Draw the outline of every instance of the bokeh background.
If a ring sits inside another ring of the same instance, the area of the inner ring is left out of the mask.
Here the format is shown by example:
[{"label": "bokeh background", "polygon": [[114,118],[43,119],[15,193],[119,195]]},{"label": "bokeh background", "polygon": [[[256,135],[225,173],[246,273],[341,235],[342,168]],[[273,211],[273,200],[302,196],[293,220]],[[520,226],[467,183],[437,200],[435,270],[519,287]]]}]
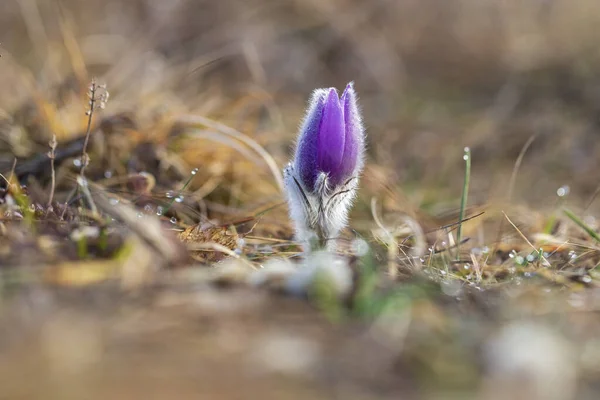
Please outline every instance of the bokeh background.
[{"label": "bokeh background", "polygon": [[[600,14],[593,0],[509,0],[505,1],[449,0],[355,1],[351,0],[305,1],[191,1],[181,0],[91,1],[7,0],[0,5],[0,28],[3,56],[0,105],[6,111],[28,98],[21,80],[14,77],[24,69],[42,88],[50,88],[86,68],[109,86],[113,103],[107,113],[129,110],[191,110],[222,119],[257,138],[283,163],[289,153],[305,103],[312,88],[330,86],[341,88],[349,81],[356,81],[369,134],[369,161],[386,169],[385,177],[413,195],[417,206],[445,200],[456,206],[462,179],[462,148],[469,145],[473,153],[473,201],[481,203],[506,192],[508,178],[520,150],[531,136],[537,135],[521,167],[514,196],[536,208],[555,205],[557,188],[569,184],[572,196],[585,204],[598,183],[598,110],[600,106],[599,68],[600,60],[596,34]],[[78,131],[72,123],[67,132]],[[248,126],[251,116],[257,123]]]}]

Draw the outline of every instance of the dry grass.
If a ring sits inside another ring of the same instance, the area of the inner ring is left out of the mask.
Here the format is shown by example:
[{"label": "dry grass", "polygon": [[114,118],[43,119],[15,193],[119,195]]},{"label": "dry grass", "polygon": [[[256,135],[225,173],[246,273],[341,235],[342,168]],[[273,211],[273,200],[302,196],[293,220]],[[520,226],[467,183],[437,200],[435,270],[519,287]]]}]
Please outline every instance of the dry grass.
[{"label": "dry grass", "polygon": [[[15,379],[5,394],[33,397],[49,392],[61,398],[92,392],[103,397],[194,395],[235,397],[242,393],[259,398],[474,398],[595,399],[600,377],[598,327],[600,246],[598,242],[598,75],[600,63],[595,37],[600,17],[593,0],[505,1],[450,0],[360,2],[353,0],[304,1],[61,1],[10,0],[0,4],[0,174],[0,280],[2,321],[0,371],[29,370],[42,384],[32,389]],[[354,79],[368,129],[368,163],[341,254],[355,274],[350,293],[340,302],[327,284],[316,284],[303,301],[284,297],[289,264],[278,259],[299,260],[300,250],[293,240],[281,186],[280,168],[285,164],[307,96],[315,86],[340,86]],[[93,76],[111,92],[110,102],[86,117],[88,87]],[[469,146],[472,156],[468,208],[460,210],[464,176],[463,148]],[[171,376],[168,386],[158,393],[151,376]],[[200,388],[193,382],[211,379],[215,385]],[[231,389],[229,375],[241,386]],[[266,288],[251,288],[259,280]]]}]

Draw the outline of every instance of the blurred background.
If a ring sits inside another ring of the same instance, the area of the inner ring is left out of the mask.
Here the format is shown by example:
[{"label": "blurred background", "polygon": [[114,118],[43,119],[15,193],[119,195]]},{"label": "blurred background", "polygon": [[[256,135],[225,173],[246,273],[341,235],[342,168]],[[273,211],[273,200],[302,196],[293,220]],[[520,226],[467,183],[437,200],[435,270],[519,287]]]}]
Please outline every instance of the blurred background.
[{"label": "blurred background", "polygon": [[[107,85],[111,101],[94,115],[89,176],[94,182],[145,170],[154,176],[158,190],[181,189],[194,167],[199,170],[190,186],[202,204],[189,215],[177,208],[176,223],[197,224],[199,215],[221,222],[252,216],[268,208],[253,233],[284,240],[292,238],[285,211],[282,198],[275,174],[259,159],[221,133],[232,127],[264,147],[280,168],[288,161],[307,100],[313,88],[356,84],[368,134],[368,160],[351,227],[364,233],[374,226],[370,199],[381,199],[382,214],[404,211],[429,230],[456,219],[464,176],[463,148],[470,147],[473,162],[468,206],[487,213],[477,221],[500,216],[505,209],[526,235],[543,231],[548,215],[566,202],[594,229],[600,205],[593,201],[600,181],[600,47],[598,43],[600,9],[594,0],[1,0],[0,9],[0,172],[8,174],[16,156],[18,177],[34,177],[38,185],[48,187],[47,145],[54,133],[65,156],[59,167],[56,198],[64,202],[73,183],[62,177],[61,169],[78,170],[66,160],[82,153],[67,150],[85,134],[88,85],[92,76]],[[31,290],[10,309],[1,303],[3,326],[25,328],[0,330],[1,374],[5,391],[31,399],[51,392],[56,398],[135,398],[163,398],[177,392],[180,399],[208,393],[207,398],[247,398],[250,389],[259,398],[344,398],[348,399],[417,398],[417,393],[430,393],[430,398],[485,399],[552,399],[597,398],[600,344],[596,338],[600,322],[568,307],[597,311],[598,293],[558,293],[554,282],[515,294],[520,280],[502,292],[502,302],[490,292],[462,292],[460,285],[431,289],[431,282],[405,286],[402,311],[394,321],[379,321],[365,333],[352,325],[344,330],[302,303],[279,299],[276,303],[263,292],[175,291],[146,303],[110,292],[58,295]],[[207,126],[182,140],[180,121],[198,115],[224,125]],[[479,223],[465,232],[473,246],[494,246],[498,227],[485,237]],[[556,324],[551,328],[529,323],[532,315]],[[510,246],[499,263],[506,267]],[[510,229],[511,235],[522,245],[523,239]],[[39,318],[47,329],[36,331]],[[438,297],[428,302],[430,288]],[[29,181],[32,200],[36,183]],[[578,392],[576,382],[587,383]]]},{"label": "blurred background", "polygon": [[[315,87],[342,87],[353,79],[360,95],[369,136],[369,161],[384,168],[391,184],[402,187],[420,207],[443,199],[456,206],[462,180],[462,150],[467,145],[473,152],[472,200],[480,204],[505,193],[512,168],[525,142],[536,135],[520,169],[513,199],[526,200],[536,208],[555,205],[557,188],[568,184],[576,205],[585,205],[598,184],[598,111],[600,107],[600,53],[595,32],[600,16],[594,0],[517,0],[495,1],[461,0],[376,0],[365,2],[351,0],[205,1],[172,0],[96,1],[5,0],[0,6],[0,29],[3,57],[0,80],[0,108],[13,111],[29,97],[24,81],[36,82],[37,89],[45,93],[79,75],[90,74],[107,83],[112,96],[108,114],[135,110],[139,121],[155,113],[191,111],[219,119],[257,138],[282,163],[286,161],[307,97]],[[59,114],[67,134],[81,130],[82,122],[65,111]]]}]

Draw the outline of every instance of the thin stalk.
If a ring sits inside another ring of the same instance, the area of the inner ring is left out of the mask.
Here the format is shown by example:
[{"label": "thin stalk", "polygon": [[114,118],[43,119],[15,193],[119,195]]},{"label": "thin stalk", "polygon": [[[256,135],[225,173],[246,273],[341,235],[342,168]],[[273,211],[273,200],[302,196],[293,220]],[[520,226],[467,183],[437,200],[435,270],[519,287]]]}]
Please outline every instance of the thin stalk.
[{"label": "thin stalk", "polygon": [[55,153],[57,145],[56,135],[54,134],[51,141],[49,142],[50,150],[48,154],[51,162],[51,184],[49,197],[47,207],[48,211],[52,205],[53,200],[55,192],[56,179],[55,166]]},{"label": "thin stalk", "polygon": [[162,212],[161,215],[166,215],[178,197],[180,197],[182,192],[185,191],[188,186],[197,173],[199,169],[195,168],[194,168],[186,182],[184,184],[182,188],[178,193],[177,195],[173,195],[172,199],[171,200],[167,206]]},{"label": "thin stalk", "polygon": [[581,228],[592,238],[598,242],[600,242],[600,235],[593,229],[586,224],[585,223],[582,219],[575,215],[572,211],[568,209],[564,209],[563,211],[565,215]]},{"label": "thin stalk", "polygon": [[471,158],[471,153],[469,147],[464,147],[464,153],[463,158],[465,161],[465,173],[461,201],[459,218],[459,222],[457,230],[457,246],[456,259],[459,260],[460,256],[460,246],[462,235],[462,222],[464,219],[467,202],[468,193],[470,180]]},{"label": "thin stalk", "polygon": [[96,103],[97,99],[96,97],[98,88],[95,79],[93,79],[90,86],[88,95],[89,99],[89,108],[86,114],[88,117],[85,137],[82,152],[81,165],[80,174],[81,178],[85,178],[85,169],[89,162],[89,157],[87,153],[87,149],[91,132],[91,128],[92,124],[93,114],[96,108]]}]

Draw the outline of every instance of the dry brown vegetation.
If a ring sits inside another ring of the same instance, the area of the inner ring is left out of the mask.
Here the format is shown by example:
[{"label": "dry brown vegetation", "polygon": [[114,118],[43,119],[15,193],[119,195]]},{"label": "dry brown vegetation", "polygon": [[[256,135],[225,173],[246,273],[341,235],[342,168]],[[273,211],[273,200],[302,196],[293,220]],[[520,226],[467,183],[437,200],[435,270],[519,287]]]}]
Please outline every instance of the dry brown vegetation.
[{"label": "dry brown vegetation", "polygon": [[[278,0],[134,0],[3,0],[0,4],[0,336],[0,398],[130,398],[397,399],[596,399],[600,388],[600,270],[598,222],[600,177],[600,52],[597,37],[600,12],[594,0],[373,0]],[[287,283],[302,256],[293,238],[281,185],[281,168],[287,161],[306,100],[314,87],[342,86],[354,79],[368,131],[368,162],[341,252],[353,275],[351,286],[339,299],[340,282],[314,280],[299,297],[290,295]],[[469,146],[472,158],[465,222],[459,224],[460,199],[465,176],[464,148]],[[460,224],[462,243],[455,244]]]}]

